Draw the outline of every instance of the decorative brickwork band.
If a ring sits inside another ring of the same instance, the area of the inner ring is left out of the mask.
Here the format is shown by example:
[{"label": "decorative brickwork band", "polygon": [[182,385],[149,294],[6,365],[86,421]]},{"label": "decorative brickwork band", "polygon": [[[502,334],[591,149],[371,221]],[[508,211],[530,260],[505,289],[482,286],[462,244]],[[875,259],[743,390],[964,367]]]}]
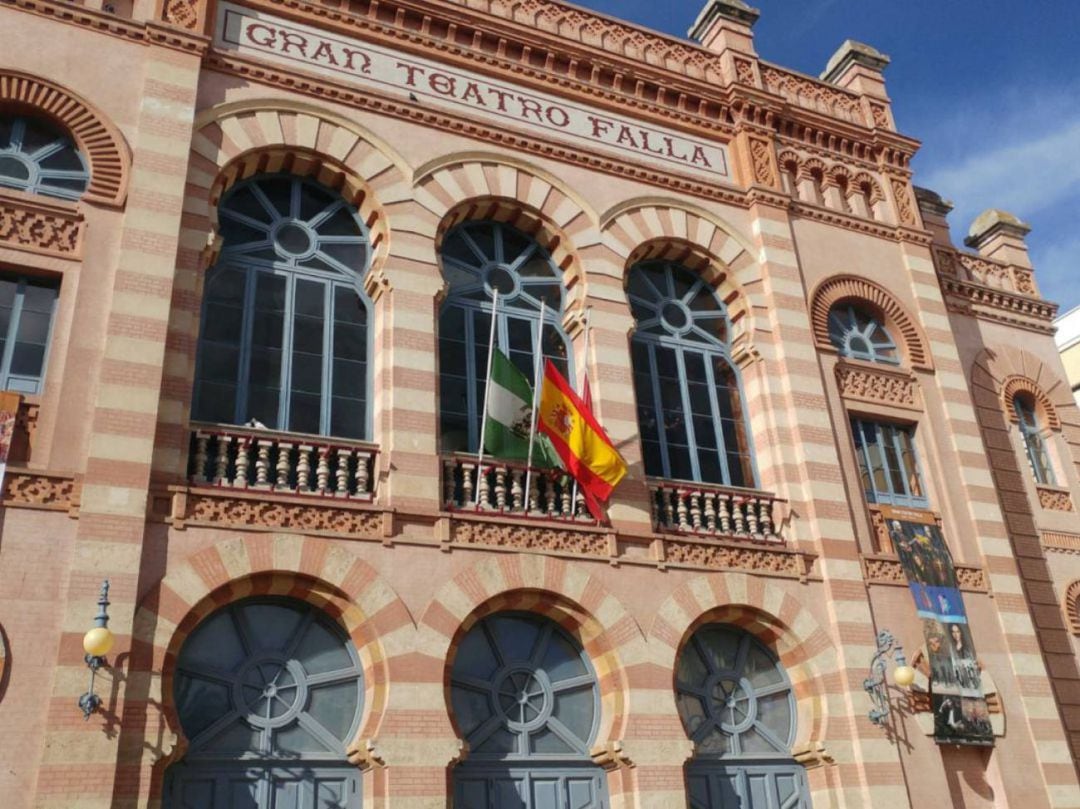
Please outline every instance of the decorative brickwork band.
[{"label": "decorative brickwork band", "polygon": [[94,105],[68,90],[51,82],[18,71],[0,70],[0,107],[14,106],[51,117],[70,132],[73,139],[90,164],[91,179],[83,199],[116,206],[123,204],[126,194],[131,161],[129,149],[121,134]]},{"label": "decorative brickwork band", "polygon": [[1072,582],[1065,591],[1065,595],[1063,601],[1063,609],[1069,630],[1072,635],[1080,637],[1080,579]]},{"label": "decorative brickwork band", "polygon": [[0,191],[0,246],[42,254],[74,259],[80,258],[82,249],[83,218],[76,205],[55,200],[42,196],[6,189]]},{"label": "decorative brickwork band", "polygon": [[811,319],[815,343],[819,350],[836,351],[829,338],[828,319],[830,311],[835,304],[844,301],[867,304],[877,310],[891,334],[898,338],[910,366],[917,369],[932,370],[927,340],[920,327],[893,295],[882,287],[868,280],[854,276],[844,275],[830,278],[820,284],[810,296]]},{"label": "decorative brickwork band", "polygon": [[908,372],[882,368],[869,368],[842,360],[836,366],[837,383],[840,393],[844,398],[912,409],[921,409],[917,380]]}]

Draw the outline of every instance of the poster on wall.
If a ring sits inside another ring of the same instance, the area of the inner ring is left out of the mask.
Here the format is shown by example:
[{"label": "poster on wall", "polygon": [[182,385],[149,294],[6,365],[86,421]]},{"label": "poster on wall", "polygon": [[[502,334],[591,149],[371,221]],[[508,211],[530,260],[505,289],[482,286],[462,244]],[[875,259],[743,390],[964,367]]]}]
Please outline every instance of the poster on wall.
[{"label": "poster on wall", "polygon": [[938,524],[898,519],[888,519],[890,537],[908,581],[917,612],[922,620],[931,673],[930,687],[935,739],[939,744],[993,746],[994,738],[971,633],[952,558]]},{"label": "poster on wall", "polygon": [[3,493],[3,485],[6,473],[6,467],[16,424],[16,411],[3,408],[0,412],[0,493]]}]

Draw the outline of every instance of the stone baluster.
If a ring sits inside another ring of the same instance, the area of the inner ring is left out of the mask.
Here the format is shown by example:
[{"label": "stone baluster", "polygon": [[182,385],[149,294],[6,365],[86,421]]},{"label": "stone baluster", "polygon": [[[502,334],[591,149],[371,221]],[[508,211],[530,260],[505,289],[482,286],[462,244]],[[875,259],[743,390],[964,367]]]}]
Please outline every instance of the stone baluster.
[{"label": "stone baluster", "polygon": [[335,494],[340,497],[349,497],[349,464],[354,451],[340,447],[337,452],[336,490]]},{"label": "stone baluster", "polygon": [[542,476],[537,473],[533,473],[535,477],[543,477],[546,508],[546,512],[549,517],[554,517],[559,505],[557,499],[557,493],[555,487],[551,478]]},{"label": "stone baluster", "polygon": [[[457,487],[457,483],[455,477],[457,466],[453,461],[444,460],[443,467],[444,506],[448,509],[452,508],[458,505],[455,501],[455,495]],[[360,467],[365,465],[365,460],[362,453],[360,463],[357,470],[358,474]],[[362,491],[359,486],[359,479],[358,482],[358,494]]]},{"label": "stone baluster", "polygon": [[215,468],[213,482],[219,485],[227,482],[227,475],[229,460],[229,451],[232,440],[231,436],[223,435],[217,435],[217,451],[215,461]]},{"label": "stone baluster", "polygon": [[481,509],[486,509],[490,507],[490,488],[489,473],[490,469],[477,464],[477,480],[478,504]]},{"label": "stone baluster", "polygon": [[460,504],[461,507],[472,508],[474,504],[474,488],[473,471],[476,467],[471,463],[462,463],[460,467],[462,471],[462,500]]},{"label": "stone baluster", "polygon": [[574,519],[590,519],[591,515],[588,511],[583,492],[579,486],[576,492],[576,496],[574,506]]},{"label": "stone baluster", "polygon": [[572,492],[568,477],[562,477],[558,484],[561,491],[561,513],[564,518],[569,519],[572,517]]},{"label": "stone baluster", "polygon": [[679,531],[690,531],[690,526],[688,519],[688,511],[686,499],[686,492],[683,490],[676,490],[676,494],[677,502],[676,506]]},{"label": "stone baluster", "polygon": [[536,514],[540,513],[541,509],[539,489],[539,475],[530,476],[528,496],[528,513]]},{"label": "stone baluster", "polygon": [[758,536],[758,528],[757,509],[759,502],[756,498],[751,498],[746,501],[746,508],[748,528],[749,535]]},{"label": "stone baluster", "polygon": [[245,437],[238,440],[237,456],[235,465],[236,469],[233,485],[239,487],[247,487],[248,483],[248,471],[250,460],[249,453],[250,449],[251,439]]},{"label": "stone baluster", "polygon": [[260,439],[255,442],[257,447],[255,466],[255,486],[259,488],[269,488],[270,452],[273,444],[272,440]]},{"label": "stone baluster", "polygon": [[196,482],[204,483],[208,480],[206,476],[208,459],[208,446],[210,437],[209,434],[199,432],[196,435],[194,461],[194,465],[192,477]]},{"label": "stone baluster", "polygon": [[328,493],[330,474],[329,453],[330,451],[328,447],[320,447],[317,451],[318,456],[316,473],[317,485],[317,491],[320,495]]},{"label": "stone baluster", "polygon": [[494,468],[494,478],[495,500],[498,510],[505,511],[507,500],[507,495],[506,476],[507,470],[505,465],[500,464]]},{"label": "stone baluster", "polygon": [[741,498],[736,496],[732,498],[732,506],[734,521],[734,531],[738,536],[746,533],[744,510],[745,501]]},{"label": "stone baluster", "polygon": [[664,510],[664,523],[667,528],[675,528],[675,520],[673,503],[672,498],[673,494],[676,498],[678,494],[670,493],[662,487],[659,490]]},{"label": "stone baluster", "polygon": [[731,502],[730,496],[725,493],[718,493],[717,497],[718,503],[719,530],[723,535],[731,535],[731,523],[729,506]]},{"label": "stone baluster", "polygon": [[513,512],[521,512],[524,506],[523,501],[524,494],[522,482],[522,470],[512,467],[510,470],[511,484],[510,488],[512,507]]},{"label": "stone baluster", "polygon": [[705,527],[709,533],[715,533],[717,523],[716,516],[715,501],[718,495],[714,492],[705,491],[704,496],[704,505]]},{"label": "stone baluster", "polygon": [[702,526],[701,491],[693,491],[688,494],[690,509],[690,519],[693,530],[697,532],[701,530]]},{"label": "stone baluster", "polygon": [[297,488],[299,492],[306,493],[310,491],[310,477],[311,473],[310,454],[313,449],[312,445],[305,445],[301,444],[298,448],[297,477]]},{"label": "stone baluster", "polygon": [[[357,463],[355,473],[355,494],[358,496],[366,496],[370,494],[370,484],[369,463],[371,462],[372,456],[370,452],[363,450],[357,450]],[[448,477],[452,486],[453,482],[452,466],[451,471]],[[449,499],[453,498],[453,490],[451,487]]]},{"label": "stone baluster", "polygon": [[290,458],[291,452],[293,445],[289,443],[279,442],[275,469],[276,475],[275,488],[283,490],[289,488]]},{"label": "stone baluster", "polygon": [[773,536],[772,511],[772,501],[764,498],[759,501],[759,517],[760,531],[764,537],[769,538]]}]

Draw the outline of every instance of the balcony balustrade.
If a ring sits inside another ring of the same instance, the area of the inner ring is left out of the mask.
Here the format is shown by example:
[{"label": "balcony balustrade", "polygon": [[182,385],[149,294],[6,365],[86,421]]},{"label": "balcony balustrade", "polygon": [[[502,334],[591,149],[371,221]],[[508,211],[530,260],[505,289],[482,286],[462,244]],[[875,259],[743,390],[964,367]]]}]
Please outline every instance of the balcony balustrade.
[{"label": "balcony balustrade", "polygon": [[378,448],[368,443],[242,427],[193,423],[189,475],[192,484],[274,491],[293,494],[371,500],[374,493],[374,466]]},{"label": "balcony balustrade", "polygon": [[526,465],[486,459],[479,465],[475,457],[456,456],[443,458],[443,479],[445,508],[451,511],[472,511],[553,520],[573,521],[588,524],[597,523],[586,507],[582,493],[575,492],[573,479],[560,470],[534,469],[530,477]]},{"label": "balcony balustrade", "polygon": [[784,502],[761,491],[668,481],[650,480],[648,484],[651,495],[654,525],[658,531],[782,543],[777,505]]}]

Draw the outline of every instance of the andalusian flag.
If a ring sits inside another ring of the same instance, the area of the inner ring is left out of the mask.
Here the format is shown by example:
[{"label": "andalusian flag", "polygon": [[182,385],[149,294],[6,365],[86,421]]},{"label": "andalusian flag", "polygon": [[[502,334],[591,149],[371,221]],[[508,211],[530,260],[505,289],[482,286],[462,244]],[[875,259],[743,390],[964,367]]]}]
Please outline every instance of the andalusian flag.
[{"label": "andalusian flag", "polygon": [[541,391],[537,430],[548,437],[566,469],[577,480],[590,511],[597,520],[602,519],[600,503],[608,500],[613,489],[627,473],[626,464],[589,408],[573,390],[551,361],[547,359]]},{"label": "andalusian flag", "polygon": [[[526,377],[498,348],[492,350],[490,378],[487,395],[487,417],[484,434],[484,447],[494,458],[528,462],[530,426],[533,403],[533,392]],[[553,452],[548,442],[537,435],[533,448],[532,467],[548,467],[559,466],[558,456]]]}]

